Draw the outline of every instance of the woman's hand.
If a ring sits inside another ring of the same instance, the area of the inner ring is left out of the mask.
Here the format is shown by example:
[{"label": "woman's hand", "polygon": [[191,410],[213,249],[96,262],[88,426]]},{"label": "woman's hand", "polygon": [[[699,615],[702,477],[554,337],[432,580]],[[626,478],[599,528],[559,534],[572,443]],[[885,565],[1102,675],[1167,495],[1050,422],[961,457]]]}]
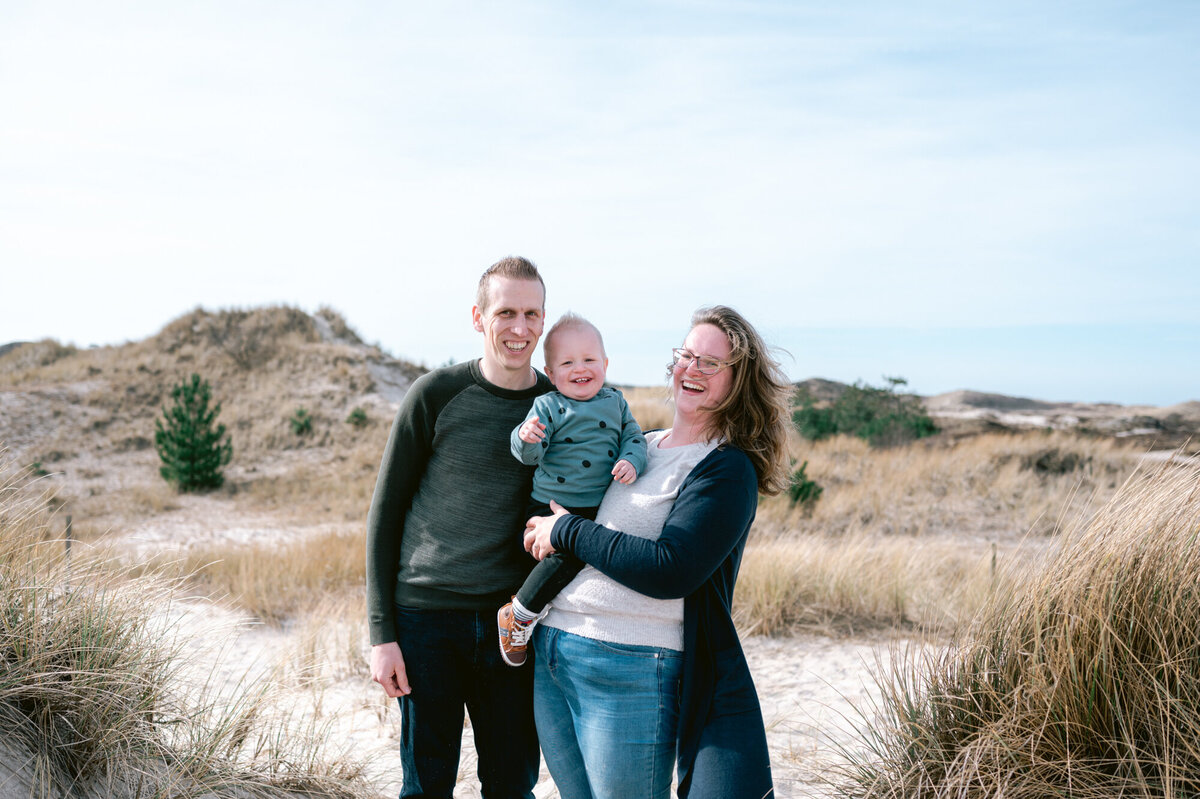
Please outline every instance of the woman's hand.
[{"label": "woman's hand", "polygon": [[543,560],[546,556],[556,551],[550,542],[551,533],[558,518],[569,513],[566,509],[551,499],[550,507],[554,515],[550,516],[532,517],[527,520],[524,538],[524,547],[533,557],[539,561]]}]

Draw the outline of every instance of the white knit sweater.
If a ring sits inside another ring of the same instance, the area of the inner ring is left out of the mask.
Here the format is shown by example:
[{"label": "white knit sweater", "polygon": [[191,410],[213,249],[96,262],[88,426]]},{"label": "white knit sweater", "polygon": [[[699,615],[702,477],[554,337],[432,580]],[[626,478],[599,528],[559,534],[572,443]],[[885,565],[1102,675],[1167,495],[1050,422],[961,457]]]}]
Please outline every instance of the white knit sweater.
[{"label": "white knit sweater", "polygon": [[[592,639],[623,644],[661,647],[681,651],[683,647],[682,633],[683,599],[662,600],[650,598],[620,584],[589,565],[551,602],[551,609],[542,624]],[[667,448],[657,446],[670,431],[658,431],[647,435],[648,462],[645,471],[630,485],[612,482],[595,517],[597,522],[611,529],[652,540],[659,537],[684,480],[694,467],[717,446],[717,441]]]}]

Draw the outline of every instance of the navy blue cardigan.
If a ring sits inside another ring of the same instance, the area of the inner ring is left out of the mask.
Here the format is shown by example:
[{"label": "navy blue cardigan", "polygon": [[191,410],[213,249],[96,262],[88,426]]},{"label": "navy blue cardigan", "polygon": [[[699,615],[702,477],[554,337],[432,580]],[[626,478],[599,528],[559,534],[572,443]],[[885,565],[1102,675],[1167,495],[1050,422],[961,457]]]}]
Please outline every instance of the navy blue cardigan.
[{"label": "navy blue cardigan", "polygon": [[684,598],[684,649],[678,751],[679,796],[759,799],[772,793],[769,759],[760,705],[730,612],[734,588],[747,537],[757,509],[757,479],[752,463],[741,450],[729,446],[712,451],[686,477],[658,540],[648,540],[609,529],[572,514],[559,518],[550,537],[555,550],[570,552],[618,582],[652,598]]}]

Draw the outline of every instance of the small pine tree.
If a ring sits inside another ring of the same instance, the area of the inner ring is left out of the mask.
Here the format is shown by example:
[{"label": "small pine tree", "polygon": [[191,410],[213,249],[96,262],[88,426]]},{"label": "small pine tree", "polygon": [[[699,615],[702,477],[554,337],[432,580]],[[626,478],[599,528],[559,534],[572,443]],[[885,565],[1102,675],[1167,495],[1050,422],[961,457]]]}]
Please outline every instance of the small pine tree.
[{"label": "small pine tree", "polygon": [[163,463],[159,473],[180,491],[192,491],[220,487],[223,482],[222,467],[230,461],[232,454],[231,442],[225,437],[225,424],[214,424],[221,407],[219,402],[210,408],[211,392],[209,384],[196,373],[172,388],[171,395],[174,402],[172,408],[163,407],[163,418],[156,420],[155,447]]}]

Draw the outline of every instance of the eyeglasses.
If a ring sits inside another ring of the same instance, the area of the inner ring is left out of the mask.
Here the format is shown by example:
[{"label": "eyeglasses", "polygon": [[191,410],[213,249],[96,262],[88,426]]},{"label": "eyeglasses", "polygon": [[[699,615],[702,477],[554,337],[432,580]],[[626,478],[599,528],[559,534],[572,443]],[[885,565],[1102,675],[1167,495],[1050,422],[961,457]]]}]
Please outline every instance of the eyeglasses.
[{"label": "eyeglasses", "polygon": [[725,361],[709,356],[698,355],[684,348],[674,348],[672,352],[672,368],[679,367],[682,363],[686,369],[689,364],[694,363],[697,369],[702,375],[713,376],[723,368],[732,365],[734,361]]}]

